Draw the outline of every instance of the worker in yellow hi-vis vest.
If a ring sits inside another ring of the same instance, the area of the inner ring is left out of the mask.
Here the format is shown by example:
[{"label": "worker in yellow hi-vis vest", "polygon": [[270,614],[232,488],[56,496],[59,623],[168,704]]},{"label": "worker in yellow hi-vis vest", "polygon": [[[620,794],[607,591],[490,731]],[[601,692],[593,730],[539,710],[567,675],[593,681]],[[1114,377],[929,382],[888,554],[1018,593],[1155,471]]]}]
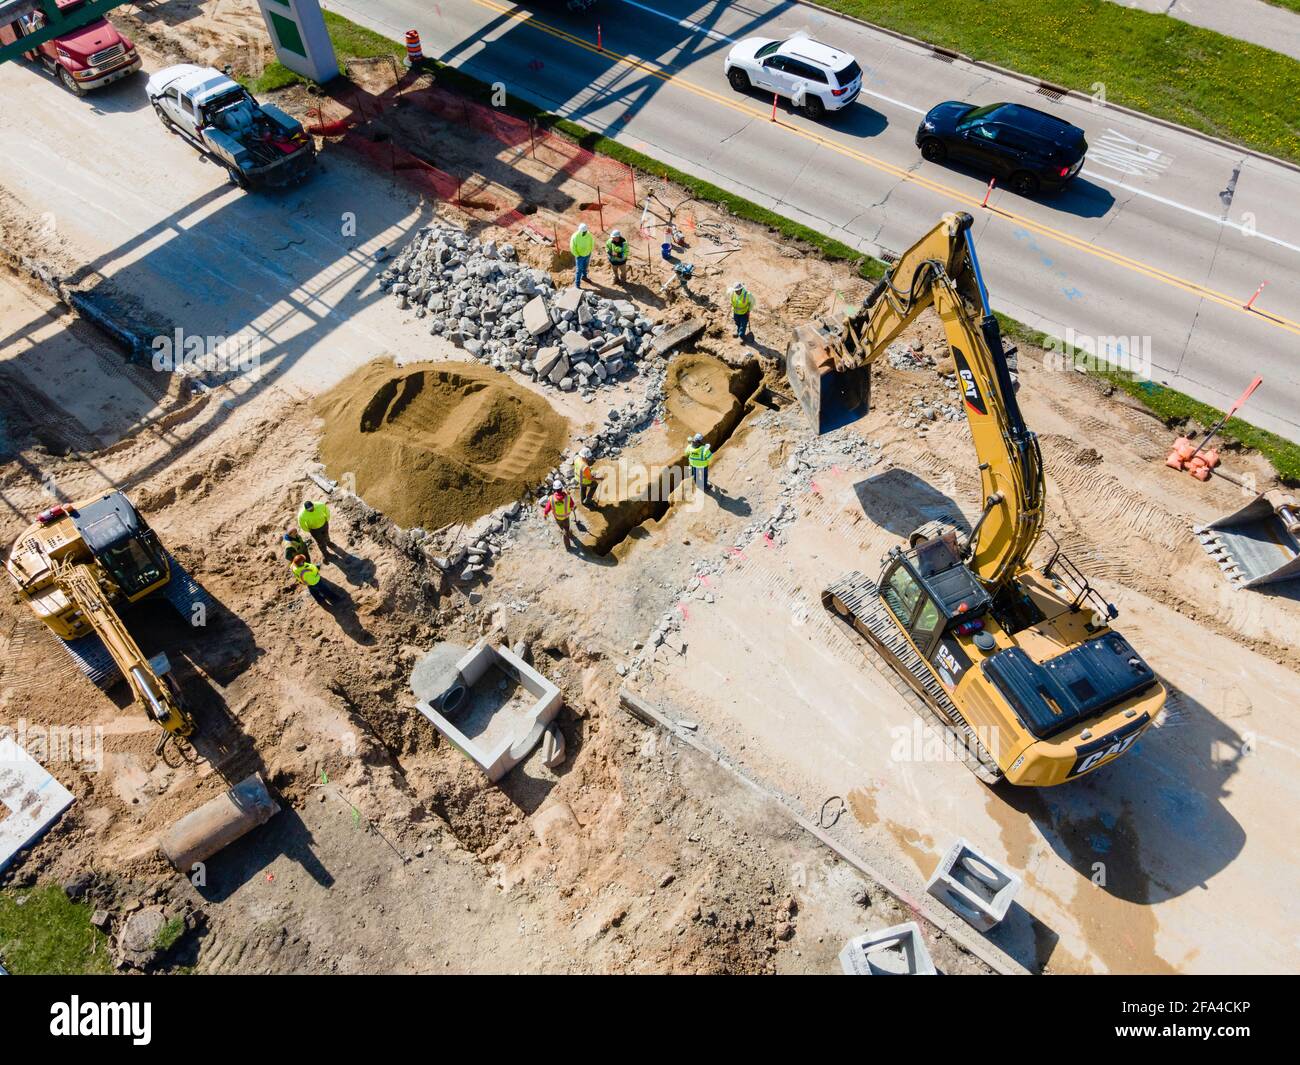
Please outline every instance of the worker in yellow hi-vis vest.
[{"label": "worker in yellow hi-vis vest", "polygon": [[618,229],[613,229],[606,243],[605,248],[615,283],[625,284],[627,268],[629,245]]},{"label": "worker in yellow hi-vis vest", "polygon": [[596,473],[592,465],[593,453],[590,447],[583,447],[574,460],[574,474],[579,490],[579,501],[582,506],[590,508],[595,503],[599,480],[602,479],[602,475]]},{"label": "worker in yellow hi-vis vest", "polygon": [[571,237],[570,244],[570,250],[575,260],[575,287],[581,288],[582,282],[587,276],[589,260],[594,248],[594,239],[585,223],[581,223]]},{"label": "worker in yellow hi-vis vest", "polygon": [[686,456],[695,484],[707,492],[709,491],[708,470],[712,460],[713,454],[711,447],[700,433],[696,433],[690,440],[686,452]]},{"label": "worker in yellow hi-vis vest", "polygon": [[749,332],[749,316],[754,304],[753,297],[741,281],[735,281],[730,289],[730,300],[737,337],[743,340]]},{"label": "worker in yellow hi-vis vest", "polygon": [[318,566],[310,561],[303,555],[299,554],[291,561],[291,570],[296,580],[306,587],[313,600],[321,605],[327,605],[333,602],[335,597],[327,581],[321,577]]},{"label": "worker in yellow hi-vis vest", "polygon": [[557,480],[552,487],[552,491],[545,503],[543,509],[545,515],[553,516],[556,523],[562,531],[566,551],[572,547],[573,541],[570,525],[575,503],[572,496],[562,482]]},{"label": "worker in yellow hi-vis vest", "polygon": [[323,558],[334,550],[329,533],[330,512],[327,504],[317,504],[307,499],[298,513],[297,522],[300,529],[311,534],[321,551]]}]

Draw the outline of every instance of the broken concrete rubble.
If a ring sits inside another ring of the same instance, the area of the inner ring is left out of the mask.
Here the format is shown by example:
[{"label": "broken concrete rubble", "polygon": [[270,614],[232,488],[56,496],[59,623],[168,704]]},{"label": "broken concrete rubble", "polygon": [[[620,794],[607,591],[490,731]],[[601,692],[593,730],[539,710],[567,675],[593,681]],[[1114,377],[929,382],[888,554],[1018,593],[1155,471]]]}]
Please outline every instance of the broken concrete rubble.
[{"label": "broken concrete rubble", "polygon": [[[653,324],[630,301],[600,298],[597,294],[571,287],[557,293],[547,273],[518,264],[512,245],[481,244],[454,226],[432,225],[420,230],[400,256],[385,264],[380,275],[380,287],[396,296],[402,309],[414,304],[417,316],[432,315],[428,332],[459,345],[469,356],[502,371],[516,370],[563,391],[582,390],[585,398],[623,373],[636,360],[651,352]],[[583,372],[571,367],[557,374],[551,353],[559,348],[573,360],[602,360]]]}]

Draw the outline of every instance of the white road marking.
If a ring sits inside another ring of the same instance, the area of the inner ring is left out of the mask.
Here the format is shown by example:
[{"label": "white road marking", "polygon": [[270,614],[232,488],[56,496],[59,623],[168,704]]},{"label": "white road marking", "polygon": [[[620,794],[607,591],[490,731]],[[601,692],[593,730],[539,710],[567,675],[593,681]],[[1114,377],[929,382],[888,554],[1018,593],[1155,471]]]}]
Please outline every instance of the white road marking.
[{"label": "white road marking", "polygon": [[863,95],[868,95],[894,105],[918,114],[923,115],[927,113],[927,110],[864,88],[861,91]]},{"label": "white road marking", "polygon": [[1089,145],[1089,159],[1133,176],[1158,177],[1170,166],[1172,158],[1158,149],[1141,143],[1116,130],[1108,128],[1097,143]]},{"label": "white road marking", "polygon": [[714,40],[729,43],[735,43],[735,39],[719,32],[705,28],[697,23],[686,19],[678,19],[670,14],[662,12],[633,0],[622,0],[628,5],[671,22],[682,28],[703,34]]},{"label": "white road marking", "polygon": [[1300,246],[1229,220],[1212,213],[1186,205],[1116,179],[1085,168],[1080,172],[1084,176],[1108,183],[1125,190],[1223,226],[1237,230],[1245,236],[1260,239],[1291,251],[1300,252]]}]

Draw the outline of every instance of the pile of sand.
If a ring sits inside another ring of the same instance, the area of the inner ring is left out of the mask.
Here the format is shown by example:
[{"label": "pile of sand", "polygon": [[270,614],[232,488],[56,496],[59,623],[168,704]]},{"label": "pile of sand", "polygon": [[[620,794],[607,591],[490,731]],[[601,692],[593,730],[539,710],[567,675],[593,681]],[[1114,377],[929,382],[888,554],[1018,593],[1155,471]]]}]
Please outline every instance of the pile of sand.
[{"label": "pile of sand", "polygon": [[473,519],[519,497],[558,464],[568,433],[567,421],[543,399],[494,369],[466,363],[419,363],[398,367],[390,360],[378,360],[367,365],[316,401],[315,408],[325,421],[320,454],[330,477],[341,480],[353,475],[357,495],[403,527],[419,526],[432,530]]}]

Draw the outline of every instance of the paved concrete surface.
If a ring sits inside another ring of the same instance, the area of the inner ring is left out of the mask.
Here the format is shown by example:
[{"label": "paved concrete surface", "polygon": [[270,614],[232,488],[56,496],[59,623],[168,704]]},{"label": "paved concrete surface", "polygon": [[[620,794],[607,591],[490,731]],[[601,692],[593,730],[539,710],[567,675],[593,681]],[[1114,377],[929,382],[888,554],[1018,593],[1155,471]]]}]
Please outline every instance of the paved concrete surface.
[{"label": "paved concrete surface", "polygon": [[1074,783],[1047,789],[988,788],[956,762],[820,603],[817,591],[851,559],[872,571],[892,535],[874,524],[857,522],[862,484],[852,471],[827,471],[817,476],[818,492],[798,501],[802,516],[781,544],[753,543],[711,579],[714,604],[693,604],[681,630],[688,650],[683,665],[655,678],[654,694],[665,713],[698,721],[698,734],[813,820],[842,809],[830,832],[918,898],[941,856],[959,836],[1025,878],[1006,920],[987,936],[990,942],[1033,971],[1116,973],[1291,972],[1300,942],[1300,870],[1280,857],[1289,851],[1288,812],[1300,798],[1292,730],[1294,673],[1136,592],[1107,584],[1105,594],[1119,605],[1122,630],[1172,689],[1161,721],[1123,758]]},{"label": "paved concrete surface", "polygon": [[[79,100],[23,63],[0,66],[0,186],[31,211],[35,245],[45,243],[53,256],[65,239],[89,272],[112,279],[109,307],[163,337],[180,327],[188,337],[248,338],[257,345],[259,371],[231,382],[237,392],[280,386],[303,395],[321,392],[376,355],[427,348],[431,340],[414,319],[407,323],[379,291],[372,253],[379,246],[400,247],[429,217],[416,198],[336,152],[322,162],[308,183],[284,193],[247,195],[232,187],[221,167],[205,162],[188,142],[166,133],[147,103],[141,75]],[[357,235],[344,235],[350,219]],[[211,417],[228,414],[219,404]]]},{"label": "paved concrete surface", "polygon": [[1300,14],[1261,0],[1111,0],[1124,6],[1167,15],[1190,24],[1213,30],[1300,59]]},{"label": "paved concrete surface", "polygon": [[[979,217],[976,233],[994,306],[1054,335],[1076,333],[1150,347],[1154,378],[1225,407],[1257,371],[1266,381],[1246,411],[1256,423],[1300,440],[1300,364],[1294,356],[1300,324],[1300,172],[1156,123],[1069,99],[1054,103],[1020,81],[963,63],[945,63],[919,47],[799,4],[756,0],[742,5],[694,0],[604,0],[595,11],[579,16],[549,4],[530,22],[528,10],[493,0],[448,0],[432,6],[418,0],[328,0],[326,6],[392,36],[418,28],[427,53],[595,129],[872,253],[903,250],[949,209],[974,210]],[[920,113],[943,99],[1008,100],[1040,105],[1085,128],[1091,148],[1082,178],[1064,195],[1032,201],[995,188],[990,211],[979,211],[987,178],[921,161],[913,140]],[[818,124],[782,110],[780,124],[769,122],[770,100],[732,93],[721,71],[731,40],[756,35],[780,37],[802,31],[851,50],[865,68],[865,93],[845,114]],[[1270,282],[1255,306],[1270,317],[1242,308],[1262,280]],[[595,49],[598,16],[605,53]]]}]

